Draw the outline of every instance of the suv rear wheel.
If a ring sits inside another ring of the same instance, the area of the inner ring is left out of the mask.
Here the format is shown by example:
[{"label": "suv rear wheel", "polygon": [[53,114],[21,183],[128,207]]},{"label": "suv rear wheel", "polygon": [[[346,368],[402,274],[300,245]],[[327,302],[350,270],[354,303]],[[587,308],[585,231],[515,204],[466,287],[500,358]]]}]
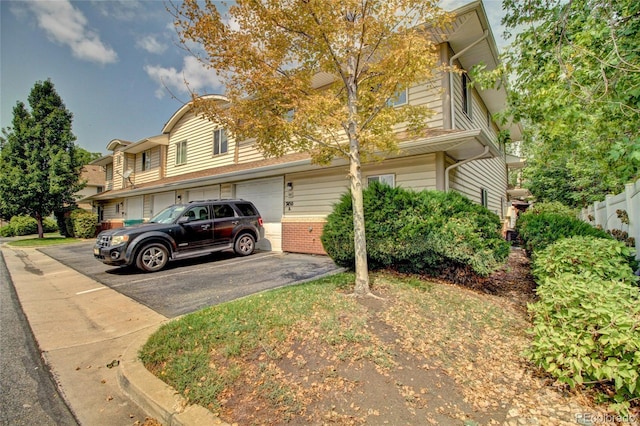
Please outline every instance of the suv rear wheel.
[{"label": "suv rear wheel", "polygon": [[144,246],[139,252],[136,261],[136,266],[140,269],[146,272],[155,272],[164,268],[169,260],[169,253],[166,247],[160,243],[152,243]]},{"label": "suv rear wheel", "polygon": [[253,253],[255,249],[255,239],[251,234],[247,233],[243,233],[237,237],[234,246],[234,250],[236,254],[243,256],[247,256]]}]

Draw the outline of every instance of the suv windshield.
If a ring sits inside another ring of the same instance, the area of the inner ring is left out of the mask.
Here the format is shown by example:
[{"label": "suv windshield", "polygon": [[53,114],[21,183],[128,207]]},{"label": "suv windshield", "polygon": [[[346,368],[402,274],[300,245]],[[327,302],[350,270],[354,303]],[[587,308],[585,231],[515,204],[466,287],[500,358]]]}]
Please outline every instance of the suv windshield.
[{"label": "suv windshield", "polygon": [[186,206],[182,205],[173,205],[163,210],[154,217],[150,219],[149,223],[173,223],[177,218],[181,216],[184,211],[186,210]]}]

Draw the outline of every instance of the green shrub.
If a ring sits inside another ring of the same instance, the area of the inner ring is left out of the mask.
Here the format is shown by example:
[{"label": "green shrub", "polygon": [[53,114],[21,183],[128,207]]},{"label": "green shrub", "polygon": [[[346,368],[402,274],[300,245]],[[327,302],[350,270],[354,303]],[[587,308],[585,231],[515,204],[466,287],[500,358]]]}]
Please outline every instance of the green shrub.
[{"label": "green shrub", "polygon": [[640,299],[638,289],[626,281],[605,280],[589,271],[579,275],[567,273],[546,278],[540,283],[537,290],[539,301],[528,306],[533,316],[533,342],[526,354],[532,362],[571,387],[583,385],[608,385],[611,391],[601,395],[611,394],[617,410],[628,410],[631,400],[640,398],[640,380],[638,367],[640,363]]},{"label": "green shrub", "polygon": [[[475,204],[457,192],[426,191],[416,192],[373,183],[364,192],[364,199],[368,262],[371,269],[387,268],[409,273],[424,273],[432,275],[441,275],[450,271],[470,269],[474,274],[487,275],[508,257],[509,245],[500,237],[500,219],[484,207]],[[347,193],[341,199],[327,219],[321,238],[325,251],[338,265],[353,268],[354,264],[353,222],[351,196]]]},{"label": "green shrub", "polygon": [[[38,234],[37,222],[36,219],[29,216],[20,215],[12,217],[8,225],[6,225],[0,229],[0,236],[6,237],[20,236]],[[43,232],[47,233],[54,232],[58,232],[56,221],[48,217],[43,219]]]},{"label": "green shrub", "polygon": [[59,229],[56,220],[52,218],[48,217],[47,217],[43,219],[43,232],[48,233],[58,232]]},{"label": "green shrub", "polygon": [[541,281],[547,278],[555,278],[567,274],[573,274],[577,275],[588,274],[603,280],[613,280],[636,284],[639,278],[635,276],[631,265],[634,255],[633,250],[622,243],[614,240],[592,237],[577,236],[559,240],[541,251],[537,252],[533,264],[532,271],[537,280]]},{"label": "green shrub", "polygon": [[82,209],[78,209],[71,212],[70,217],[72,225],[73,236],[77,238],[94,238],[96,235],[97,215],[91,212]]},{"label": "green shrub", "polygon": [[36,219],[29,216],[21,215],[12,217],[10,221],[10,225],[12,228],[14,236],[21,236],[28,235],[37,234],[38,230],[37,223]]},{"label": "green shrub", "polygon": [[559,239],[577,236],[591,236],[601,238],[612,239],[606,232],[596,228],[585,222],[573,217],[557,213],[549,213],[543,212],[538,214],[534,211],[527,211],[518,218],[517,225],[517,230],[526,250],[529,255],[533,254],[537,251],[542,250]]},{"label": "green shrub", "polygon": [[11,237],[15,236],[12,226],[11,227],[10,223],[0,228],[0,236],[3,237]]},{"label": "green shrub", "polygon": [[526,214],[534,214],[551,213],[558,214],[574,218],[578,218],[578,213],[575,209],[556,201],[551,202],[534,203],[527,209]]}]

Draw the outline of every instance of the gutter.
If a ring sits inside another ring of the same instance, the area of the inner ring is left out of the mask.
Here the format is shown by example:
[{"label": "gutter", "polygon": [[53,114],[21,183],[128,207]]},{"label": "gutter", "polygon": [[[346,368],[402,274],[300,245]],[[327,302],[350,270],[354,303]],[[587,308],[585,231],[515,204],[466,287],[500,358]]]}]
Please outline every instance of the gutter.
[{"label": "gutter", "polygon": [[490,147],[486,144],[482,153],[478,155],[464,160],[453,164],[447,167],[444,172],[445,176],[445,181],[444,190],[446,193],[449,189],[449,172],[453,169],[475,160],[481,159],[483,157],[490,151]]},{"label": "gutter", "polygon": [[[451,128],[451,129],[455,129],[456,125],[455,105],[453,91],[453,74],[449,71],[449,80],[450,102]],[[477,40],[459,52],[455,54],[450,58],[449,62],[449,66],[452,67],[454,61],[469,50],[474,47],[489,36],[489,30],[485,29],[482,36]]]}]

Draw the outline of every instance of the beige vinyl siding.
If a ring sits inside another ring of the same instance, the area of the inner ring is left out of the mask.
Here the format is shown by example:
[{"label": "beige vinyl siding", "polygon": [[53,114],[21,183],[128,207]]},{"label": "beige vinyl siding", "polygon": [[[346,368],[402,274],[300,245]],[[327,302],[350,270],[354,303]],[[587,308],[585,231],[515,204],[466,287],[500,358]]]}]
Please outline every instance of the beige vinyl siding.
[{"label": "beige vinyl siding", "polygon": [[[166,178],[210,168],[233,164],[235,145],[233,139],[229,138],[227,153],[213,156],[213,131],[220,126],[203,118],[195,116],[193,113],[187,113],[176,125],[171,132],[167,155],[166,174]],[[187,159],[185,164],[176,165],[176,145],[183,141],[187,141]]]},{"label": "beige vinyl siding", "polygon": [[227,184],[221,184],[220,187],[220,198],[224,199],[225,198],[235,198],[235,194],[234,189],[235,191],[235,187],[234,185],[230,183],[225,183]]},{"label": "beige vinyl siding", "polygon": [[265,158],[263,154],[258,151],[255,144],[255,139],[251,139],[247,140],[241,141],[239,143],[238,163],[249,163],[255,161],[263,160]]},{"label": "beige vinyl siding", "polygon": [[152,216],[153,205],[152,200],[152,195],[144,195],[143,198],[143,219],[146,220],[150,219]]},{"label": "beige vinyl siding", "polygon": [[150,169],[143,171],[142,166],[143,153],[141,152],[136,155],[135,160],[135,175],[131,180],[136,184],[140,184],[154,181],[161,178],[160,171],[160,160],[161,156],[160,147],[154,147],[149,150],[151,157],[151,162]]},{"label": "beige vinyl siding", "polygon": [[285,186],[290,181],[293,185],[293,191],[285,191],[284,197],[285,207],[284,212],[285,216],[327,216],[333,209],[333,205],[339,201],[341,195],[348,191],[349,183],[347,178],[348,168],[338,167],[314,171],[290,174],[285,176]]},{"label": "beige vinyl siding", "polygon": [[435,154],[427,154],[429,155],[412,156],[414,157],[389,160],[379,163],[368,164],[363,166],[363,181],[366,183],[368,177],[385,174],[395,174],[395,186],[418,191],[436,188],[436,167]]},{"label": "beige vinyl siding", "polygon": [[111,190],[114,189],[113,187],[114,181],[113,183],[114,170],[113,163],[112,163],[105,165],[105,191]]},{"label": "beige vinyl siding", "polygon": [[116,213],[116,205],[124,201],[122,199],[110,201],[102,206],[103,210],[104,219],[105,221],[114,220],[122,220],[124,216],[120,213]]},{"label": "beige vinyl siding", "polygon": [[456,128],[467,130],[481,128],[485,130],[490,136],[492,140],[497,141],[498,130],[494,122],[488,123],[487,117],[488,111],[484,103],[475,89],[471,88],[470,93],[472,98],[471,107],[471,120],[467,114],[463,112],[462,105],[462,76],[455,73],[453,77],[454,85],[453,90],[455,106],[456,122]]},{"label": "beige vinyl siding", "polygon": [[113,158],[113,189],[116,190],[124,188],[123,181],[123,175],[125,164],[125,154],[120,151],[114,151]]},{"label": "beige vinyl siding", "polygon": [[[136,155],[134,154],[129,153],[125,153],[124,158],[124,169],[123,167],[124,172],[123,173],[130,170],[132,174],[130,175],[132,178],[132,182],[133,180],[133,173],[136,169],[135,170]],[[125,185],[128,185],[128,183],[125,178]]]},{"label": "beige vinyl siding", "polygon": [[442,100],[443,94],[443,90],[441,86],[442,73],[437,73],[431,81],[408,88],[408,100],[409,104],[419,106],[427,106],[434,114],[426,119],[426,124],[428,128],[443,128],[443,122],[444,118],[443,111],[443,104]]},{"label": "beige vinyl siding", "polygon": [[[349,187],[348,172],[348,166],[311,171],[285,175],[285,184],[291,182],[293,186],[293,191],[285,191],[285,217],[305,216],[323,217],[332,212],[334,204],[340,200],[341,195],[347,192]],[[435,153],[407,158],[389,160],[379,163],[364,164],[362,170],[363,180],[366,186],[367,177],[385,174],[393,174],[395,178],[395,185],[408,189],[416,190],[435,189],[436,185],[436,170]]]},{"label": "beige vinyl siding", "polygon": [[502,217],[503,211],[503,200],[506,195],[507,183],[507,178],[506,165],[503,158],[493,158],[491,159],[478,160],[466,164],[452,170],[450,176],[450,187],[466,196],[473,201],[479,204],[481,203],[481,189],[485,188],[488,192],[488,209]]}]

